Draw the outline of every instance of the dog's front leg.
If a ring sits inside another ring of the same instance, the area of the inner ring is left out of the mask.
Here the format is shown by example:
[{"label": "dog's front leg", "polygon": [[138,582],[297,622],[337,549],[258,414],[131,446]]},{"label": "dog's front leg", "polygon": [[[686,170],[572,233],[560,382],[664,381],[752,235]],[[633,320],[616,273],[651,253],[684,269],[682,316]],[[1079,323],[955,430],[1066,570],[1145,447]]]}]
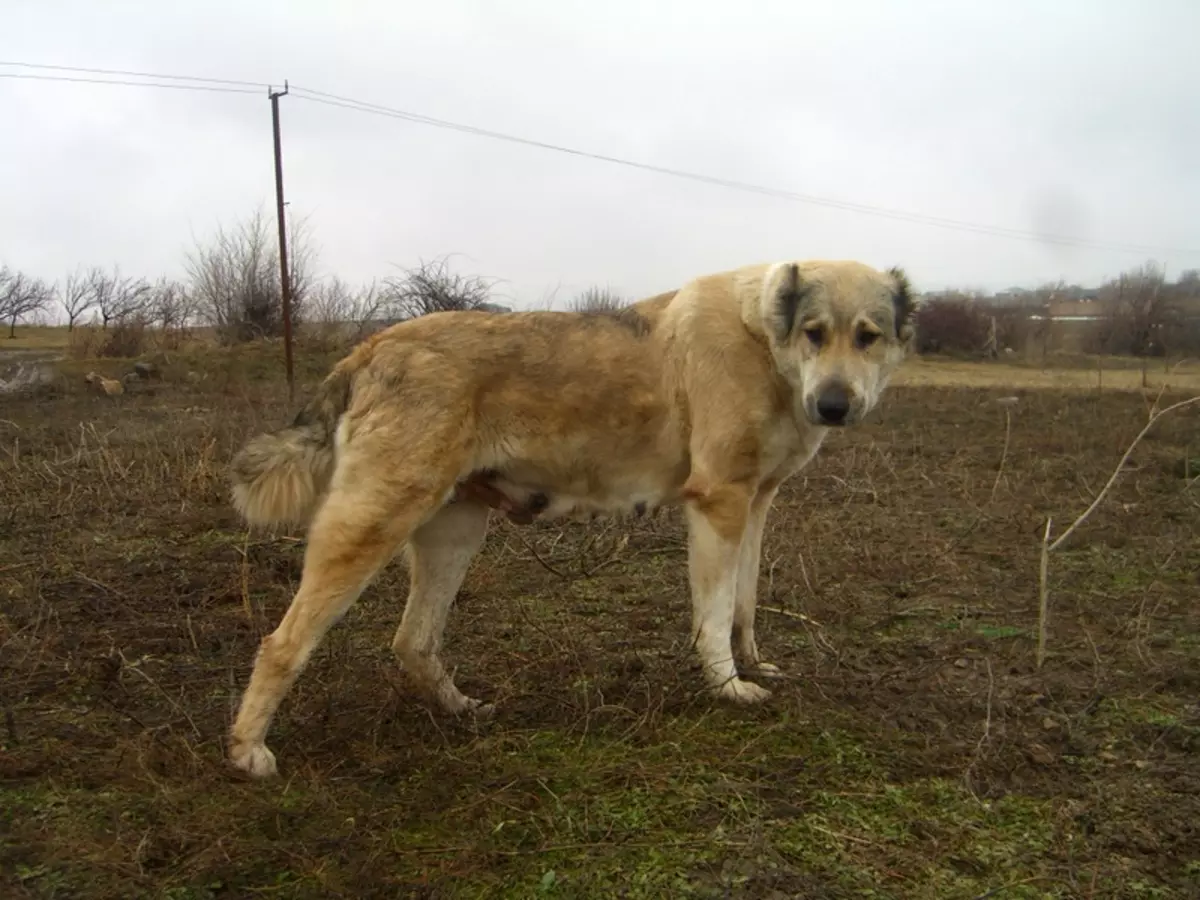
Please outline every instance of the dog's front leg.
[{"label": "dog's front leg", "polygon": [[755,620],[758,577],[760,573],[762,543],[768,513],[778,489],[777,484],[760,490],[752,502],[742,542],[738,568],[733,630],[733,645],[740,672],[748,677],[781,678],[783,672],[776,666],[761,660],[755,637]]},{"label": "dog's front leg", "polygon": [[687,516],[689,535],[689,570],[693,609],[692,637],[707,680],[720,697],[742,703],[758,703],[770,696],[770,691],[739,677],[732,652],[732,634],[738,585],[738,571],[744,537],[750,512],[750,492],[738,485],[723,485],[695,492],[687,505]]}]

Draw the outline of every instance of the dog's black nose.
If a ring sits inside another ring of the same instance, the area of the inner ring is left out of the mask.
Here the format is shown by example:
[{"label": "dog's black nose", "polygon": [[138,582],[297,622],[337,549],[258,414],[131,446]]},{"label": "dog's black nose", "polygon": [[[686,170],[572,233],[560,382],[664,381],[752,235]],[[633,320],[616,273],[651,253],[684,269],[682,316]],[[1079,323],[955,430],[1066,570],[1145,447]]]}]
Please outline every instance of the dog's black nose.
[{"label": "dog's black nose", "polygon": [[827,387],[820,394],[817,401],[817,411],[824,424],[835,425],[843,424],[849,413],[851,404],[850,394],[843,385],[835,384]]}]

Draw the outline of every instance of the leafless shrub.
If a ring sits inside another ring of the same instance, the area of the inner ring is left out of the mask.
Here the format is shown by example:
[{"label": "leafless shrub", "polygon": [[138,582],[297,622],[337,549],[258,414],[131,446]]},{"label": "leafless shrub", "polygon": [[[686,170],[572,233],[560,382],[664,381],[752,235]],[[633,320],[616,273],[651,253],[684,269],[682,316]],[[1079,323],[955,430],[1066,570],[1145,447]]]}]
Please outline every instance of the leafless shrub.
[{"label": "leafless shrub", "polygon": [[435,312],[489,308],[491,292],[494,283],[478,276],[463,276],[452,272],[445,257],[441,257],[431,262],[422,261],[416,268],[404,270],[404,276],[391,276],[384,280],[385,303],[401,318],[414,318]]},{"label": "leafless shrub", "polygon": [[389,307],[387,294],[382,290],[376,281],[372,280],[369,284],[363,286],[352,296],[348,311],[348,320],[354,325],[355,331],[352,339],[356,341],[364,337],[384,322],[395,317],[394,312]]},{"label": "leafless shrub", "polygon": [[601,288],[593,286],[586,289],[574,298],[569,305],[570,311],[581,312],[609,313],[619,311],[627,305],[625,300],[616,292],[608,288]]},{"label": "leafless shrub", "polygon": [[141,355],[148,346],[149,331],[144,317],[134,315],[117,320],[107,332],[102,332],[104,338],[95,352],[98,357],[130,359]]},{"label": "leafless shrub", "polygon": [[147,310],[147,318],[156,330],[158,339],[163,348],[170,350],[177,349],[190,337],[192,324],[196,316],[194,299],[182,282],[163,276],[151,288]]},{"label": "leafless shrub", "polygon": [[349,284],[336,275],[317,284],[311,294],[307,318],[310,324],[341,324],[349,318],[352,299],[352,292]]},{"label": "leafless shrub", "polygon": [[987,310],[978,298],[959,292],[948,292],[927,297],[918,308],[916,324],[917,342],[917,352],[923,354],[936,353],[974,355],[981,353],[988,342],[990,330],[990,318]]},{"label": "leafless shrub", "polygon": [[95,324],[80,324],[68,334],[66,353],[68,358],[75,360],[95,359],[100,355],[99,350],[103,343],[106,332],[102,332]]},{"label": "leafless shrub", "polygon": [[9,323],[9,338],[15,338],[15,329],[18,322],[46,309],[49,305],[53,295],[51,288],[43,281],[6,267],[0,267],[0,318]]},{"label": "leafless shrub", "polygon": [[310,299],[306,337],[311,348],[321,350],[332,350],[357,342],[389,320],[397,317],[389,308],[388,295],[373,281],[355,290],[341,278],[334,276],[315,286]]},{"label": "leafless shrub", "polygon": [[[280,335],[283,331],[282,299],[278,247],[270,221],[260,209],[229,231],[221,226],[208,244],[198,243],[187,257],[188,287],[199,314],[213,326],[221,342],[232,343]],[[313,271],[316,255],[304,219],[291,219],[288,229],[288,254],[292,321],[297,325],[304,320],[304,307],[313,285]]]}]

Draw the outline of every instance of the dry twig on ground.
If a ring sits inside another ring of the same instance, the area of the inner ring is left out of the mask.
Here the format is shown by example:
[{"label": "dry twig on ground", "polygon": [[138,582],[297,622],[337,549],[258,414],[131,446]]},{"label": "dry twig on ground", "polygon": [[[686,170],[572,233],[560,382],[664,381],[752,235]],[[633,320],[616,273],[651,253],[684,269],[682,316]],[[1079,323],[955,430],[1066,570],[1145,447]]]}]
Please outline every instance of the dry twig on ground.
[{"label": "dry twig on ground", "polygon": [[1108,480],[1090,504],[1061,535],[1051,542],[1052,517],[1047,519],[1042,544],[1039,578],[1039,594],[1036,663],[1039,669],[1043,666],[1045,655],[1045,646],[1048,611],[1048,586],[1049,556],[1061,546],[1087,520],[1103,501],[1117,480],[1132,453],[1159,420],[1173,412],[1200,403],[1200,394],[1157,410],[1158,401],[1162,394],[1161,390],[1150,410],[1148,421],[1125,451]]}]

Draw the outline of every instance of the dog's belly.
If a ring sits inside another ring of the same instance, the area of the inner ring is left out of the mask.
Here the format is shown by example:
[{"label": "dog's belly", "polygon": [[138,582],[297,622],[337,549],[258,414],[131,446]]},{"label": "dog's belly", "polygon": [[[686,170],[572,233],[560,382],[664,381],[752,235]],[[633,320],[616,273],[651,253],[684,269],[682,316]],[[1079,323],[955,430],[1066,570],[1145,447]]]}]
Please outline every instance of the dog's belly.
[{"label": "dog's belly", "polygon": [[666,502],[668,496],[666,492],[647,485],[618,493],[608,492],[601,494],[579,495],[561,493],[548,495],[548,503],[542,515],[546,519],[570,519],[585,521],[631,515],[640,516],[653,513]]},{"label": "dog's belly", "polygon": [[584,490],[570,480],[550,477],[530,477],[531,473],[522,473],[522,477],[487,469],[473,473],[459,485],[459,492],[507,514],[513,521],[524,524],[536,519],[570,519],[585,521],[631,515],[640,516],[652,513],[679,497],[678,489],[666,479],[646,478],[621,480]]},{"label": "dog's belly", "polygon": [[[480,429],[483,439],[470,471],[459,479],[460,485],[477,486],[474,499],[508,514],[513,521],[572,519],[583,521],[629,515],[644,515],[681,498],[682,487],[688,476],[689,460],[685,436],[659,416],[624,422],[597,415],[554,430],[547,426],[546,434],[533,434],[528,425],[515,435],[511,426]],[[638,408],[631,400],[628,409]]]}]

